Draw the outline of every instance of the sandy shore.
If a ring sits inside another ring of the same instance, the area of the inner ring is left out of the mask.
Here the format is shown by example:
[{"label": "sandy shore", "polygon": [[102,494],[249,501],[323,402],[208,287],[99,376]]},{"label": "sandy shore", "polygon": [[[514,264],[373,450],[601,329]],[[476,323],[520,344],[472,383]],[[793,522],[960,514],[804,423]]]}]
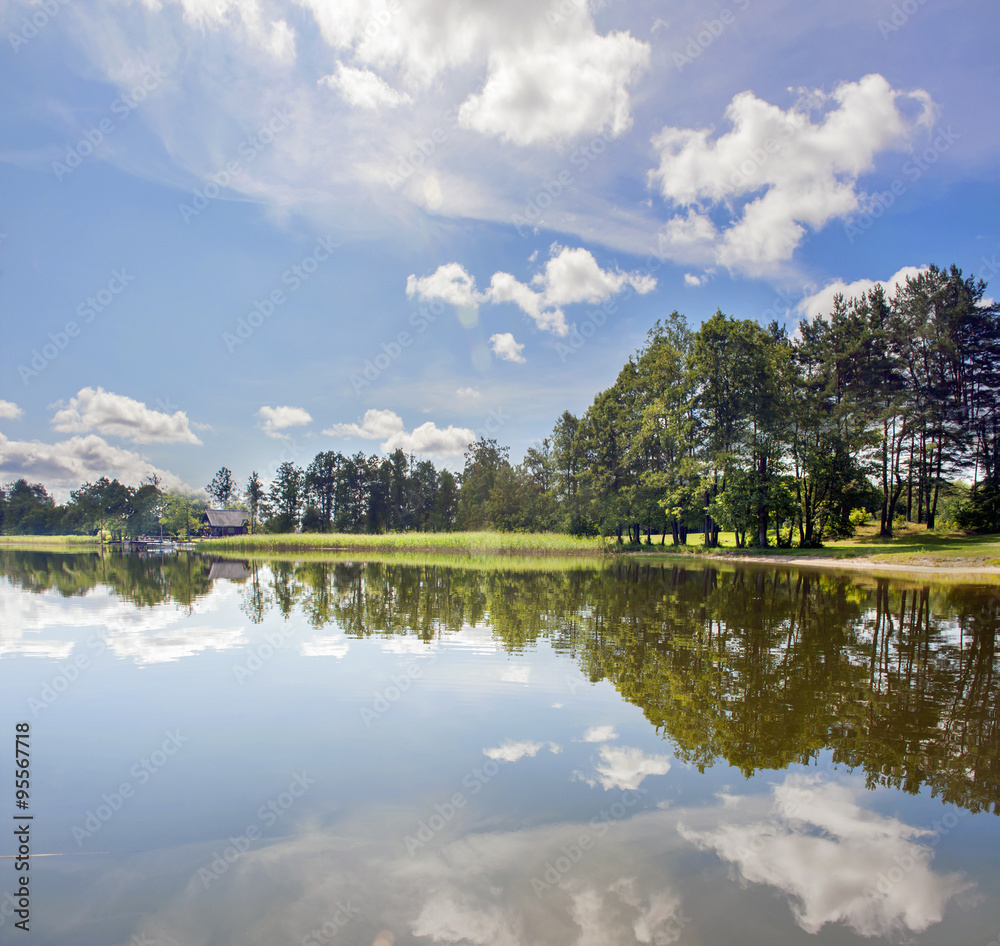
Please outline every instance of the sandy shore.
[{"label": "sandy shore", "polygon": [[747,555],[705,555],[700,557],[721,561],[753,564],[771,567],[818,568],[845,571],[862,571],[868,573],[882,573],[895,577],[906,576],[955,581],[984,582],[991,584],[1000,584],[1000,566],[991,564],[989,559],[957,557],[948,560],[919,558],[897,563],[873,560],[862,556],[838,559],[828,557]]}]

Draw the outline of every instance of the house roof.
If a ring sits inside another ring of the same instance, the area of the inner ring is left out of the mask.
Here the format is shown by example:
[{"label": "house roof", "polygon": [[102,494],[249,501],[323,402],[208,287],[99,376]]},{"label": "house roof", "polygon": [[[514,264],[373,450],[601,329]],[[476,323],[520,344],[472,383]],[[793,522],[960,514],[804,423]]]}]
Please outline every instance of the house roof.
[{"label": "house roof", "polygon": [[249,523],[249,515],[243,510],[233,509],[219,510],[207,509],[204,514],[204,519],[206,519],[209,525],[214,528],[225,527],[239,527]]},{"label": "house roof", "polygon": [[245,580],[250,576],[250,571],[248,567],[244,562],[238,561],[225,561],[223,562],[213,562],[210,567],[209,576],[210,580],[224,579],[240,581]]}]

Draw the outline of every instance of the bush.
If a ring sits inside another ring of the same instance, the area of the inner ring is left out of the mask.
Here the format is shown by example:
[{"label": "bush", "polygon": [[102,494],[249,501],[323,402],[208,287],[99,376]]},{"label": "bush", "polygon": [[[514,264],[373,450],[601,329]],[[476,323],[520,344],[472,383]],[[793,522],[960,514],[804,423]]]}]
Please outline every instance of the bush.
[{"label": "bush", "polygon": [[871,520],[871,516],[867,509],[859,507],[852,510],[849,515],[849,520],[852,526],[857,527],[867,525]]}]

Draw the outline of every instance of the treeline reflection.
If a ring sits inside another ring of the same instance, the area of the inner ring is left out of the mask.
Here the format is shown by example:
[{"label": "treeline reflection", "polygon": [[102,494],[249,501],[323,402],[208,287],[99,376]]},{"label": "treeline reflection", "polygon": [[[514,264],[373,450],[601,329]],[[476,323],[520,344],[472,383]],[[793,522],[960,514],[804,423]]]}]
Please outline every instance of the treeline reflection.
[{"label": "treeline reflection", "polygon": [[1000,798],[1000,680],[997,651],[1000,599],[995,589],[969,586],[947,587],[766,568],[691,568],[629,563],[590,568],[541,571],[498,566],[486,570],[427,564],[319,561],[217,562],[191,555],[144,559],[126,556],[0,552],[2,570],[18,588],[74,595],[101,584],[138,606],[171,600],[188,605],[223,578],[237,583],[242,611],[255,623],[275,610],[287,618],[300,612],[316,629],[335,624],[350,636],[415,635],[427,641],[485,624],[504,648],[516,652],[542,640],[573,658],[591,681],[609,680],[675,747],[676,756],[703,769],[721,760],[749,774],[814,760],[822,750],[831,750],[835,761],[864,771],[869,788],[885,784],[913,793],[925,787],[943,799],[971,809],[997,812]]}]

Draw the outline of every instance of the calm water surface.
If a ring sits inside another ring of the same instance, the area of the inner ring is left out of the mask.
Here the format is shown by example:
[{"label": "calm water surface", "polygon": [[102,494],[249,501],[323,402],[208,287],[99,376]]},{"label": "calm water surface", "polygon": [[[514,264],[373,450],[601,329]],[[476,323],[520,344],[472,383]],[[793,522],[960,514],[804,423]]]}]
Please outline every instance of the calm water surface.
[{"label": "calm water surface", "polygon": [[166,559],[0,551],[0,724],[0,818],[12,825],[15,724],[30,723],[30,845],[30,870],[30,934],[14,929],[16,839],[5,829],[0,847],[0,941],[64,946],[411,944],[703,944],[994,943],[1000,933],[1000,653],[1000,595],[984,587],[948,588],[787,570],[633,566],[528,568],[505,562],[490,568],[347,561],[216,561],[182,553]]}]

